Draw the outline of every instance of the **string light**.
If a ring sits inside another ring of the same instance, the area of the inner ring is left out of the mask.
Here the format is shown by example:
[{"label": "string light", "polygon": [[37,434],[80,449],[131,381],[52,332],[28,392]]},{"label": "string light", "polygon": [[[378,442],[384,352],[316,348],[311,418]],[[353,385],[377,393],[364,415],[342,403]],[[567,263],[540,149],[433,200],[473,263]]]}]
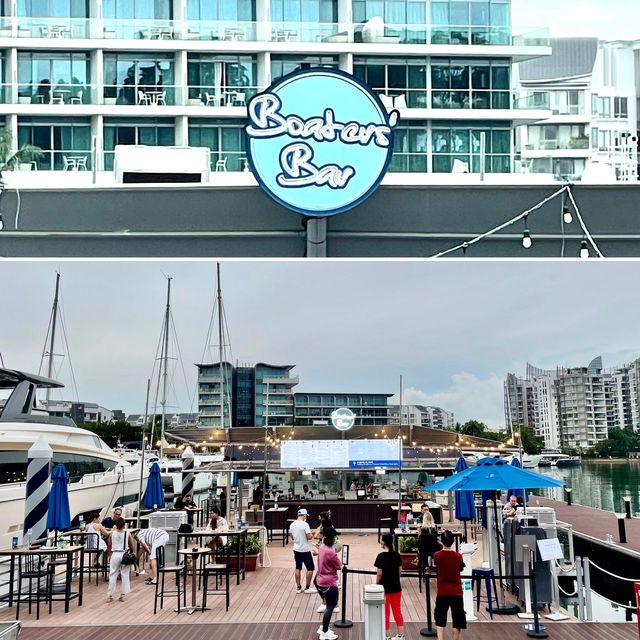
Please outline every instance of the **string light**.
[{"label": "string light", "polygon": [[2,214],[0,214],[0,231],[2,231],[4,227],[4,223],[3,221]]},{"label": "string light", "polygon": [[586,259],[590,257],[587,241],[585,236],[583,236],[581,243],[579,255],[581,259]]},{"label": "string light", "polygon": [[528,215],[525,215],[523,219],[524,221],[524,230],[522,240],[522,244],[523,248],[528,249],[532,246],[532,240],[528,226]]},{"label": "string light", "polygon": [[563,220],[565,224],[570,224],[573,222],[573,218],[570,209],[568,205],[565,200],[562,211],[563,219]]}]

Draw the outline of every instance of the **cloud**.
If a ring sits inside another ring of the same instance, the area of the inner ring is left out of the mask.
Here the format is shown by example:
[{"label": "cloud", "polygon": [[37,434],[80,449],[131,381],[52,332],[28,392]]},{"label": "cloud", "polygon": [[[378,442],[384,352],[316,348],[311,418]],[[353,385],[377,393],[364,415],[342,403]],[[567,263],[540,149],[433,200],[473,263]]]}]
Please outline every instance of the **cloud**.
[{"label": "cloud", "polygon": [[[462,423],[474,419],[484,422],[491,428],[504,427],[503,388],[503,379],[492,372],[487,377],[481,378],[469,372],[460,372],[452,375],[450,379],[450,387],[430,393],[414,387],[410,387],[403,390],[403,404],[437,406],[454,413],[456,421]],[[398,397],[394,396],[393,402],[398,403]]]}]

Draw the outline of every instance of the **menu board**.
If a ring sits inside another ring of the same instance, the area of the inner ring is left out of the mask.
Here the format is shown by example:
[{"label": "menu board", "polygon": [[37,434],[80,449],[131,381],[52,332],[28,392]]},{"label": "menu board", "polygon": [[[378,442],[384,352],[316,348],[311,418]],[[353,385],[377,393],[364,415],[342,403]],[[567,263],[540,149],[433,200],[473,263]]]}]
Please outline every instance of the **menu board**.
[{"label": "menu board", "polygon": [[286,440],[281,443],[281,468],[315,469],[320,468],[353,468],[400,467],[402,456],[402,445],[400,439],[384,440]]}]

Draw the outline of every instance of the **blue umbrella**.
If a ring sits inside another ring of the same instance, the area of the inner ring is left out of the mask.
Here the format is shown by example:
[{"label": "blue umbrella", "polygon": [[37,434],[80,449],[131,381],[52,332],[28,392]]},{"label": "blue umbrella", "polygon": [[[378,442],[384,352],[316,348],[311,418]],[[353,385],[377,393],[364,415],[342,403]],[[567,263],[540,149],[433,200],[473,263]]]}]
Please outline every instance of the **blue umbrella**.
[{"label": "blue umbrella", "polygon": [[151,509],[154,508],[161,508],[165,506],[165,502],[160,467],[156,462],[151,467],[144,496],[143,503],[144,507]]},{"label": "blue umbrella", "polygon": [[[467,538],[466,524],[468,520],[472,520],[475,516],[475,507],[473,493],[472,491],[454,491],[455,511],[455,517],[459,520],[464,522],[465,532],[465,542]],[[455,473],[459,473],[468,469],[469,468],[467,463],[463,456],[460,456],[456,463],[455,469]]]},{"label": "blue umbrella", "polygon": [[503,460],[490,457],[486,457],[479,460],[475,466],[426,487],[425,490],[468,491],[495,491],[512,487],[518,487],[523,489],[536,488],[563,487],[565,483],[543,475],[518,468],[508,464]]},{"label": "blue umbrella", "polygon": [[68,475],[65,466],[60,464],[55,467],[51,477],[52,485],[49,494],[47,522],[47,528],[51,530],[55,530],[57,539],[57,532],[69,529],[71,522],[68,489]]},{"label": "blue umbrella", "polygon": [[[527,493],[524,489],[516,489],[510,488],[507,493],[507,499],[508,501],[511,495],[519,496],[523,496],[526,504],[527,500],[528,500]],[[517,468],[523,468],[518,457],[514,456],[512,460],[511,465]]]},{"label": "blue umbrella", "polygon": [[[533,488],[559,487],[564,486],[563,482],[507,464],[504,460],[491,457],[485,457],[478,461],[475,466],[444,479],[428,487],[429,490],[465,491],[476,490],[493,492],[495,524],[496,532],[497,558],[500,558],[500,543],[499,522],[495,495],[495,491],[512,487]],[[493,612],[506,613],[513,613],[518,611],[518,607],[504,606],[495,607]],[[498,571],[500,584],[502,585],[502,563],[498,561]]]}]

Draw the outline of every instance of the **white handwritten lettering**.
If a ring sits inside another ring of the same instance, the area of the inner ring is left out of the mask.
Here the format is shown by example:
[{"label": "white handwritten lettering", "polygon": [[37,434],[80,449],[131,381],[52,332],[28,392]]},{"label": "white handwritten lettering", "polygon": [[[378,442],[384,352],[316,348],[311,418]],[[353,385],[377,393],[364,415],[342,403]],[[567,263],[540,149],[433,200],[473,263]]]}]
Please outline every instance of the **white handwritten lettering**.
[{"label": "white handwritten lettering", "polygon": [[276,179],[279,185],[285,187],[302,187],[312,185],[320,186],[327,185],[334,189],[343,189],[355,172],[354,168],[350,166],[342,168],[336,165],[331,164],[319,167],[312,163],[314,152],[306,143],[299,142],[288,145],[282,149],[279,160],[283,173],[279,174]]}]

